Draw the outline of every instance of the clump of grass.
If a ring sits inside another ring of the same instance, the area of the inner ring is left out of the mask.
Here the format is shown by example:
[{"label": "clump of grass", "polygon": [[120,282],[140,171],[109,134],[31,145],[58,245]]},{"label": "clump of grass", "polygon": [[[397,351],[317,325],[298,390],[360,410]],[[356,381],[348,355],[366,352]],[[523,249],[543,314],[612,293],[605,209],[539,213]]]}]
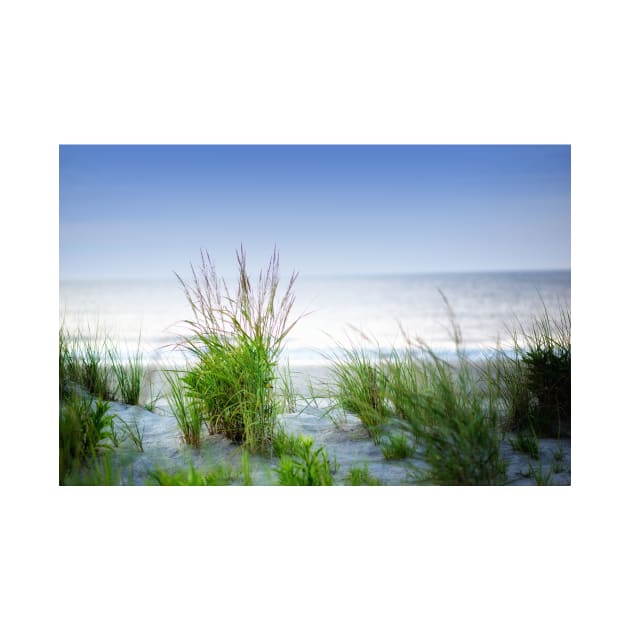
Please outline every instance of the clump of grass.
[{"label": "clump of grass", "polygon": [[476,367],[467,360],[461,349],[462,334],[447,298],[442,294],[449,313],[453,339],[457,350],[457,359],[454,365],[436,355],[424,341],[407,338],[410,345],[407,358],[415,368],[416,373],[411,388],[407,384],[409,380],[390,383],[397,406],[403,410],[398,425],[423,447],[423,457],[429,467],[428,472],[419,472],[415,475],[420,481],[443,485],[496,485],[505,483],[507,465],[500,453],[499,419],[496,407],[486,394]]},{"label": "clump of grass", "polygon": [[570,316],[568,309],[561,312],[559,318],[553,320],[545,308],[543,315],[535,321],[530,331],[524,336],[526,346],[522,359],[525,366],[525,373],[527,385],[532,395],[532,405],[530,413],[535,429],[545,436],[570,436],[571,393],[570,388],[571,365]]},{"label": "clump of grass", "polygon": [[384,426],[390,413],[386,403],[386,382],[381,361],[374,361],[363,348],[341,348],[339,354],[333,358],[331,373],[333,378],[333,394],[337,406],[358,416],[375,442],[379,441]]},{"label": "clump of grass", "polygon": [[203,421],[199,406],[199,399],[190,395],[189,391],[180,372],[173,370],[165,370],[164,375],[170,387],[169,393],[167,395],[167,401],[172,414],[174,415],[181,433],[182,439],[185,443],[196,448],[200,447],[201,435]]},{"label": "clump of grass", "polygon": [[139,338],[137,348],[134,354],[129,357],[125,363],[121,358],[119,351],[112,347],[108,347],[108,354],[111,364],[111,369],[116,381],[119,400],[126,404],[135,405],[139,404],[141,388],[144,379],[145,371],[142,359],[142,354],[140,350],[140,340]]},{"label": "clump of grass", "polygon": [[528,422],[530,403],[530,394],[526,382],[525,367],[520,354],[499,348],[497,352],[486,361],[485,368],[485,378],[488,385],[489,394],[501,408],[504,430],[519,432],[531,428]]},{"label": "clump of grass", "polygon": [[354,466],[349,469],[345,479],[346,485],[355,486],[379,486],[383,484],[375,477],[370,474],[367,465],[361,466]]},{"label": "clump of grass", "polygon": [[106,335],[101,336],[98,326],[93,334],[89,327],[86,334],[79,330],[71,336],[63,324],[59,332],[60,372],[60,397],[64,397],[71,389],[71,384],[75,383],[83,387],[91,394],[96,397],[108,400],[113,398],[113,393],[110,381],[110,369],[106,360],[109,352],[109,341]]},{"label": "clump of grass", "polygon": [[505,416],[505,429],[513,431],[534,430],[539,437],[570,437],[570,397],[571,321],[569,308],[562,309],[558,317],[552,318],[543,304],[543,314],[535,318],[529,329],[523,327],[512,335],[512,347],[509,351],[501,349],[488,363],[486,374],[491,394],[502,404]]},{"label": "clump of grass", "polygon": [[510,439],[509,442],[513,449],[516,451],[524,453],[528,455],[532,458],[538,460],[540,456],[540,451],[538,438],[531,432],[522,431],[517,434],[515,438]]},{"label": "clump of grass", "polygon": [[380,447],[384,457],[388,460],[400,460],[411,456],[414,452],[414,447],[409,441],[407,436],[402,433],[389,434],[388,436],[381,441]]},{"label": "clump of grass", "polygon": [[123,471],[120,466],[112,459],[112,454],[108,452],[104,452],[98,456],[89,460],[84,468],[80,469],[75,469],[65,478],[64,485],[83,486],[108,486],[121,485],[123,482]]},{"label": "clump of grass", "polygon": [[286,455],[290,456],[298,454],[300,451],[303,437],[287,433],[285,429],[281,427],[277,427],[273,435],[271,443],[271,454],[274,456],[279,458]]},{"label": "clump of grass", "polygon": [[88,327],[87,335],[82,337],[78,347],[80,348],[80,378],[79,382],[93,395],[103,399],[113,399],[114,393],[110,383],[110,371],[106,361],[106,358],[109,352],[109,343],[106,336],[100,339],[98,327],[93,335]]},{"label": "clump of grass", "polygon": [[408,404],[409,415],[401,421],[413,437],[424,445],[423,457],[429,466],[429,472],[421,479],[439,485],[493,485],[505,483],[506,462],[500,456],[500,437],[497,429],[498,419],[493,409],[488,408],[480,392],[476,389],[472,376],[463,364],[458,366],[458,375],[454,376],[452,367],[441,363],[440,359],[434,356],[434,362],[425,366],[429,387],[427,391]]},{"label": "clump of grass", "polygon": [[219,279],[212,261],[207,252],[202,252],[201,266],[196,270],[191,264],[192,280],[189,284],[177,274],[195,318],[187,321],[191,334],[182,341],[182,346],[191,353],[195,362],[183,378],[188,397],[196,403],[203,419],[211,432],[220,433],[254,451],[268,450],[272,438],[277,411],[273,393],[274,372],[284,340],[297,321],[289,318],[294,302],[293,288],[297,275],[293,274],[283,295],[279,297],[279,257],[275,250],[265,271],[260,271],[257,287],[253,286],[247,271],[245,253],[242,247],[237,254],[239,276],[236,293],[229,292],[225,281]]},{"label": "clump of grass", "polygon": [[[385,389],[387,398],[390,402],[394,415],[399,418],[405,419],[410,411],[407,407],[408,400],[420,395],[424,387],[423,376],[423,371],[418,369],[418,365],[411,347],[400,351],[393,348],[384,363]],[[406,392],[403,397],[398,396],[398,392]],[[412,342],[407,337],[408,343]]]},{"label": "clump of grass", "polygon": [[154,484],[162,486],[221,486],[228,485],[234,481],[237,476],[233,470],[225,466],[218,464],[213,465],[210,469],[201,472],[195,469],[191,462],[189,469],[172,472],[161,469],[155,469],[149,472],[149,478]]},{"label": "clump of grass", "polygon": [[280,460],[277,470],[280,485],[304,486],[325,485],[333,485],[330,462],[324,448],[313,449],[313,439],[301,436],[296,454],[292,456],[283,456]]},{"label": "clump of grass", "polygon": [[61,403],[59,413],[59,469],[60,483],[64,483],[64,480],[69,473],[85,464],[88,460],[112,449],[117,442],[117,438],[113,422],[115,415],[109,413],[110,403],[99,399],[95,401],[87,397],[74,396]]}]

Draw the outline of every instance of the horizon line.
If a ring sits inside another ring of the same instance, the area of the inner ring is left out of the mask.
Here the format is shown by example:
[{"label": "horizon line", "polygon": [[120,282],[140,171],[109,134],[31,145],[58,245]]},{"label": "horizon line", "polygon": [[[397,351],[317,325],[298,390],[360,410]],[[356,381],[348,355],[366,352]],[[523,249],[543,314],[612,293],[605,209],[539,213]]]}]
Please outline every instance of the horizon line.
[{"label": "horizon line", "polygon": [[[548,273],[571,273],[571,268],[554,267],[550,268],[509,269],[441,271],[415,271],[353,272],[329,273],[297,272],[299,278],[339,278],[420,276],[444,275],[507,274]],[[133,275],[123,276],[119,275],[79,276],[63,276],[59,273],[59,282],[68,281],[131,281],[154,280],[164,280],[175,276],[175,270],[169,274],[151,275]],[[221,276],[227,278],[237,277],[237,273],[232,275],[228,274]],[[257,272],[251,271],[250,275]]]}]

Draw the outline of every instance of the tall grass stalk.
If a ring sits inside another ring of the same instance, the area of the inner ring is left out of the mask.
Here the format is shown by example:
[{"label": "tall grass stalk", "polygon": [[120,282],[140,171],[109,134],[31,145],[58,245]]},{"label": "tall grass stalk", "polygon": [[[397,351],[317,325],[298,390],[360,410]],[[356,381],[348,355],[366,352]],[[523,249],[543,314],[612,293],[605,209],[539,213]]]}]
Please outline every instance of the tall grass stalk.
[{"label": "tall grass stalk", "polygon": [[280,369],[276,378],[276,397],[279,413],[295,413],[297,410],[297,396],[292,377],[289,363],[288,363]]},{"label": "tall grass stalk", "polygon": [[187,444],[196,448],[200,447],[201,433],[203,422],[199,407],[199,401],[197,398],[190,396],[189,391],[184,382],[181,373],[176,370],[165,370],[164,373],[165,378],[170,388],[166,398],[171,412],[175,417],[182,436],[182,440]]},{"label": "tall grass stalk", "polygon": [[156,393],[153,388],[153,376],[154,372],[148,372],[148,384],[149,390],[148,399],[146,399],[144,404],[144,408],[151,412],[155,411],[157,407],[157,402],[163,397],[163,393],[160,388]]},{"label": "tall grass stalk", "polygon": [[243,479],[243,484],[246,486],[253,486],[253,481],[250,468],[249,455],[247,450],[243,449],[241,456],[241,467]]},{"label": "tall grass stalk", "polygon": [[130,423],[121,418],[120,418],[123,428],[124,436],[130,440],[139,452],[144,452],[143,440],[144,434],[144,424],[141,429],[136,420],[132,423]]},{"label": "tall grass stalk", "polygon": [[110,346],[108,349],[108,354],[111,364],[111,369],[116,380],[118,397],[123,403],[133,405],[139,405],[141,389],[145,374],[145,370],[142,359],[142,354],[140,350],[140,338],[138,338],[138,345],[134,354],[129,356],[126,362],[121,359],[120,352],[115,348]]},{"label": "tall grass stalk", "polygon": [[279,295],[279,257],[275,249],[266,269],[259,274],[257,285],[253,285],[247,272],[245,252],[242,247],[237,253],[238,281],[236,290],[231,292],[224,281],[218,277],[214,264],[207,252],[201,252],[201,265],[196,269],[191,265],[192,281],[187,282],[177,275],[193,313],[193,319],[185,321],[191,333],[180,343],[194,358],[194,364],[183,378],[188,396],[197,403],[202,417],[212,432],[221,433],[252,451],[268,450],[273,434],[277,410],[273,394],[274,372],[284,340],[300,318],[291,319],[290,315],[295,299],[293,290],[297,275],[293,274],[284,293]]}]

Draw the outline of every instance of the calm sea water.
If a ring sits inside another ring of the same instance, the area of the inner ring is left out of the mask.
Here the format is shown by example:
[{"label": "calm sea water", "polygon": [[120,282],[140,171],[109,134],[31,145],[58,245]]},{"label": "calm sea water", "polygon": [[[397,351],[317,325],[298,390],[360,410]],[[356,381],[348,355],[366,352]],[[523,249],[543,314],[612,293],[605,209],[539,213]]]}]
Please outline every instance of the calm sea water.
[{"label": "calm sea water", "polygon": [[[544,303],[552,315],[570,304],[571,271],[552,272],[484,273],[333,277],[323,278],[301,277],[297,280],[295,314],[310,312],[296,326],[287,341],[284,355],[293,366],[322,364],[339,343],[361,343],[367,347],[399,347],[403,345],[402,329],[429,342],[435,350],[448,354],[454,350],[447,308],[440,292],[448,299],[463,334],[465,347],[473,354],[496,347],[497,341],[509,342],[509,330],[520,324],[527,326],[533,316],[542,312]],[[62,281],[60,285],[60,318],[71,331],[77,328],[106,330],[117,342],[123,352],[135,350],[140,335],[145,360],[176,363],[182,360],[170,347],[185,329],[181,322],[191,316],[182,288],[174,277],[161,280]],[[354,329],[362,330],[371,340],[364,340]]]}]

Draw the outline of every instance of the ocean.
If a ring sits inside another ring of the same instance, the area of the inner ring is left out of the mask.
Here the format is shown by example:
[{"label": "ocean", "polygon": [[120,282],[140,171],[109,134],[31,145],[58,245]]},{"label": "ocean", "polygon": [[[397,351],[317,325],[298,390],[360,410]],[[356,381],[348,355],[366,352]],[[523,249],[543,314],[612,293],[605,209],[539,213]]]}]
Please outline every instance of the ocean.
[{"label": "ocean", "polygon": [[[420,337],[440,353],[447,355],[455,350],[446,297],[463,335],[463,345],[472,356],[481,355],[500,344],[509,345],[511,330],[522,325],[526,328],[533,317],[542,313],[545,307],[552,316],[564,308],[570,308],[571,271],[460,273],[318,277],[299,277],[295,286],[296,299],[293,314],[309,313],[301,318],[287,339],[282,358],[293,366],[323,365],[339,345],[361,345],[372,350],[404,346],[403,329],[410,337]],[[116,343],[123,354],[135,351],[139,338],[145,363],[180,364],[183,357],[172,348],[180,334],[185,334],[186,328],[182,321],[192,316],[182,288],[174,275],[170,278],[143,280],[62,280],[60,284],[59,311],[60,319],[71,333],[77,329],[106,332]]]}]

